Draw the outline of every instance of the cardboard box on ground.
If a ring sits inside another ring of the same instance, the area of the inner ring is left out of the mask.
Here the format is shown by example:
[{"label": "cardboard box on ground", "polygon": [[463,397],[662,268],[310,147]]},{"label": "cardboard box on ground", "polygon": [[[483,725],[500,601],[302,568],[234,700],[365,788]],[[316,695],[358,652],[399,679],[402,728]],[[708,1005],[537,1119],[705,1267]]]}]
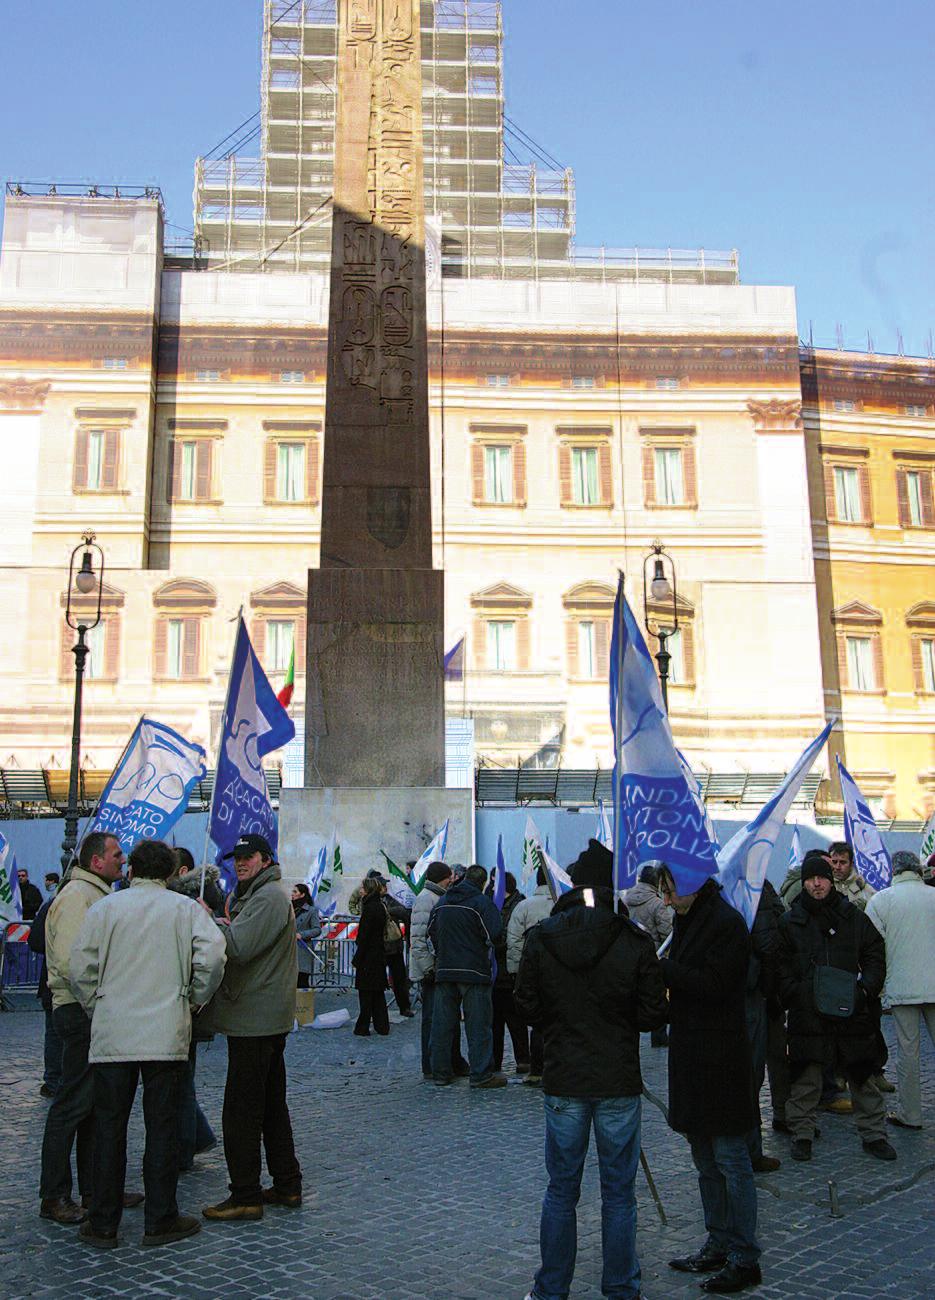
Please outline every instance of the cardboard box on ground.
[{"label": "cardboard box on ground", "polygon": [[311,1024],[315,1017],[315,991],[311,989],[296,989],[296,1003],[295,1018],[299,1026],[305,1026]]}]

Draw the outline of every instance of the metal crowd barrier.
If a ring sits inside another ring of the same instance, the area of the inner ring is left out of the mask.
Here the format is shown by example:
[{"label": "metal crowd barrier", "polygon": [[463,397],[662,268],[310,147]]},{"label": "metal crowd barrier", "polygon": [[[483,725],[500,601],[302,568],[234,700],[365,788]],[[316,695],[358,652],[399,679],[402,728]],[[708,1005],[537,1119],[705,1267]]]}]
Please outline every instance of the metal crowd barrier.
[{"label": "metal crowd barrier", "polygon": [[26,946],[32,922],[10,922],[3,926],[0,932],[0,1008],[12,1011],[12,1004],[5,995],[10,991],[35,993],[38,989],[39,979],[43,958],[41,954],[34,953]]},{"label": "metal crowd barrier", "polygon": [[352,962],[355,953],[359,918],[352,916],[333,917],[323,923],[321,935],[309,944],[303,944],[314,960],[311,984],[314,989],[347,988],[353,987],[355,972]]}]

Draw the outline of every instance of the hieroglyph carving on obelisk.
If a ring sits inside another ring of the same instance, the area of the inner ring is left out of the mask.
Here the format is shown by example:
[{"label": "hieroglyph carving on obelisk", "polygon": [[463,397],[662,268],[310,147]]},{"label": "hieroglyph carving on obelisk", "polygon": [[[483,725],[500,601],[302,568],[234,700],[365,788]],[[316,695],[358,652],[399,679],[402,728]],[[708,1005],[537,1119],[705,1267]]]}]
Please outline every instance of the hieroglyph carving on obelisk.
[{"label": "hieroglyph carving on obelisk", "polygon": [[431,524],[426,340],[421,48],[418,0],[343,0],[340,20],[332,272],[321,567],[431,568]]}]

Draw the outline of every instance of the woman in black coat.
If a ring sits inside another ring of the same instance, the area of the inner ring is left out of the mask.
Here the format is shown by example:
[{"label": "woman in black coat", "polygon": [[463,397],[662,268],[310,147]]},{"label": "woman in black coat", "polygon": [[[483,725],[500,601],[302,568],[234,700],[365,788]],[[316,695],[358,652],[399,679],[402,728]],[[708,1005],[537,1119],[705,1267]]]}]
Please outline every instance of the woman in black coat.
[{"label": "woman in black coat", "polygon": [[371,1019],[375,1030],[381,1036],[389,1035],[389,1020],[385,997],[387,987],[386,962],[384,947],[384,935],[388,913],[382,898],[380,880],[368,877],[362,882],[361,907],[356,952],[353,961],[356,973],[355,986],[358,992],[360,1009],[354,1032],[357,1036],[369,1036]]}]

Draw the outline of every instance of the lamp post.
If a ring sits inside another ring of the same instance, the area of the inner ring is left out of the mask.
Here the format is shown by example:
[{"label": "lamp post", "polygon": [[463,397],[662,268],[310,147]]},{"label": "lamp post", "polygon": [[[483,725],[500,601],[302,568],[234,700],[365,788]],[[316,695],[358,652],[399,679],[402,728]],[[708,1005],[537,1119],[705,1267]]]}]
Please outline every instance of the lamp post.
[{"label": "lamp post", "polygon": [[[659,642],[659,649],[655,656],[658,668],[664,706],[668,714],[668,685],[671,656],[668,649],[669,638],[679,629],[677,602],[676,572],[674,562],[660,540],[656,539],[653,544],[653,550],[645,557],[643,566],[644,608],[647,630],[650,631],[650,606],[667,608],[671,601],[671,625],[662,625],[656,619],[656,627],[653,633]],[[652,577],[648,575],[652,565]]]},{"label": "lamp post", "polygon": [[[83,681],[89,648],[86,641],[86,634],[100,624],[103,588],[104,556],[92,532],[83,534],[82,542],[74,548],[70,559],[65,616],[67,626],[78,635],[77,643],[71,648],[75,658],[75,686],[68,799],[65,815],[65,834],[62,846],[62,865],[65,872],[70,867],[77,843],[78,821],[79,817],[78,792]],[[83,598],[91,597],[95,591],[97,599],[91,619],[86,601],[76,600],[76,609],[72,608],[74,593]],[[75,572],[78,553],[82,552],[80,568]],[[99,573],[94,571],[95,553],[99,561]]]}]

